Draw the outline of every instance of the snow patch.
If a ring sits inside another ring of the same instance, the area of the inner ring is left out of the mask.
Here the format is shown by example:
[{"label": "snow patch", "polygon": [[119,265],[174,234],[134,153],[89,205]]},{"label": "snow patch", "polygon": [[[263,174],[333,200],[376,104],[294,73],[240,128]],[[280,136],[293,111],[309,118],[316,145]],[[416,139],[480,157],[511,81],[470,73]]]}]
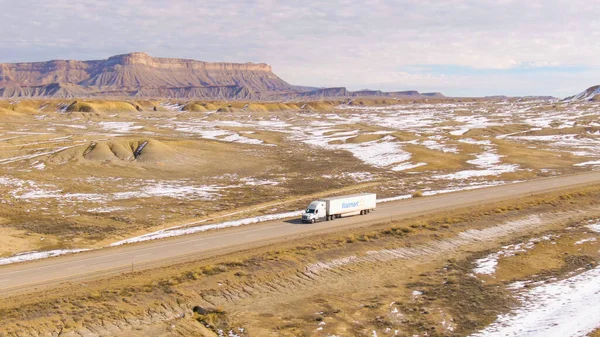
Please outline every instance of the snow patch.
[{"label": "snow patch", "polygon": [[70,250],[55,250],[39,252],[35,251],[22,253],[17,255],[6,258],[0,258],[0,265],[3,265],[28,261],[30,261],[52,257],[68,254],[71,254],[85,251],[89,251],[91,249],[74,249]]},{"label": "snow patch", "polygon": [[593,237],[592,238],[588,238],[580,240],[576,242],[575,241],[575,245],[579,245],[589,242],[593,242],[597,241],[597,239]]},{"label": "snow patch", "polygon": [[265,215],[220,223],[197,226],[193,227],[168,229],[163,230],[116,242],[109,246],[117,246],[125,244],[140,242],[159,239],[190,234],[225,228],[242,226],[262,222],[282,219],[299,216],[305,211],[293,211],[291,212]]},{"label": "snow patch", "polygon": [[485,148],[488,152],[476,155],[476,159],[469,160],[466,162],[481,168],[477,170],[465,170],[453,173],[442,175],[434,175],[433,178],[438,179],[467,179],[475,177],[492,176],[498,175],[504,173],[513,172],[518,169],[518,165],[510,164],[499,164],[501,156],[493,152],[494,150],[490,147]]},{"label": "snow patch", "polygon": [[424,162],[420,162],[415,164],[408,162],[392,167],[392,171],[402,171],[411,169],[427,165],[428,164]]},{"label": "snow patch", "polygon": [[538,227],[541,223],[540,216],[534,215],[523,219],[509,222],[496,226],[479,230],[473,229],[462,232],[456,237],[450,239],[427,244],[420,245],[413,247],[404,247],[393,249],[388,249],[373,251],[367,251],[365,255],[361,256],[353,255],[324,262],[320,261],[316,263],[308,265],[305,269],[305,273],[314,275],[318,275],[322,272],[352,264],[365,263],[377,263],[400,259],[421,260],[428,260],[433,256],[440,256],[454,251],[462,246],[476,242],[496,240],[516,231]]},{"label": "snow patch", "polygon": [[585,336],[598,327],[600,319],[600,310],[595,310],[600,300],[600,266],[567,279],[548,284],[538,286],[520,295],[522,303],[521,307],[510,313],[498,316],[496,321],[481,331],[470,336],[474,337],[511,336],[552,337]]},{"label": "snow patch", "polygon": [[475,261],[476,266],[474,269],[474,274],[480,274],[491,275],[495,273],[498,264],[499,258],[514,256],[518,253],[526,252],[530,250],[534,247],[536,243],[550,240],[555,236],[549,235],[539,238],[529,239],[526,243],[522,243],[504,246],[503,246],[501,251],[491,254],[484,258],[479,259]]},{"label": "snow patch", "polygon": [[121,133],[127,133],[136,130],[142,129],[144,127],[142,126],[134,125],[137,123],[131,122],[100,122],[99,125],[104,129],[108,131],[113,131]]}]

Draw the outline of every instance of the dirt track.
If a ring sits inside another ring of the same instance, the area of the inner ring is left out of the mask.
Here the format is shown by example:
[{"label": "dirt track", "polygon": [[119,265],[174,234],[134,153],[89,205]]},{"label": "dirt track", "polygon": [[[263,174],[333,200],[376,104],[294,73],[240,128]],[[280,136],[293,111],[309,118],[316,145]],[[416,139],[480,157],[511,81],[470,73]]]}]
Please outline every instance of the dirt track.
[{"label": "dirt track", "polygon": [[522,196],[548,192],[588,185],[600,182],[600,172],[592,172],[583,174],[544,179],[489,188],[381,204],[375,212],[365,217],[359,216],[323,223],[308,225],[301,224],[296,220],[270,222],[242,228],[231,229],[130,246],[107,249],[22,264],[0,267],[0,294],[4,295],[27,291],[61,282],[89,278],[159,266],[196,258],[207,257],[292,239],[368,225],[372,223],[433,212],[444,209],[465,207],[515,198]]}]

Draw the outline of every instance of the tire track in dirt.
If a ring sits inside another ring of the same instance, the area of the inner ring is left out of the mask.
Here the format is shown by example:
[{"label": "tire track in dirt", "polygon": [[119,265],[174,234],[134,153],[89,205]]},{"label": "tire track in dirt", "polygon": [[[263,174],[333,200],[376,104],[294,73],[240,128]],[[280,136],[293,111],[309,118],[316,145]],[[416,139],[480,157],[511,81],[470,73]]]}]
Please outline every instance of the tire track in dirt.
[{"label": "tire track in dirt", "polygon": [[[267,279],[258,278],[249,283],[227,285],[226,289],[222,289],[217,293],[210,296],[203,296],[210,298],[210,303],[220,305],[232,306],[242,301],[251,300],[257,297],[265,297],[277,301],[283,294],[302,293],[305,297],[308,292],[316,292],[321,287],[327,287],[330,282],[343,278],[350,279],[364,273],[375,273],[383,269],[397,268],[401,261],[423,263],[436,259],[450,256],[460,250],[476,244],[493,242],[526,232],[530,230],[539,229],[558,221],[565,220],[573,216],[575,212],[566,212],[547,215],[532,215],[516,220],[508,221],[496,226],[480,229],[470,229],[459,233],[454,237],[446,239],[440,239],[410,247],[401,247],[397,248],[367,251],[363,256],[353,255],[331,260],[315,262],[307,265],[302,269],[298,269],[291,275],[284,272],[279,273],[275,278]],[[284,266],[284,270],[292,266]]]}]

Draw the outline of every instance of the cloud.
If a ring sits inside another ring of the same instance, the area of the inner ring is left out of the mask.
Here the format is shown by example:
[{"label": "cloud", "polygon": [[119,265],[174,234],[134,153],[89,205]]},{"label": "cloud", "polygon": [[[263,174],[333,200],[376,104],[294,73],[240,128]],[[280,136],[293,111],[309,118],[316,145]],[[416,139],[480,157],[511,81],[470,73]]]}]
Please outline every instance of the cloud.
[{"label": "cloud", "polygon": [[[320,86],[347,86],[355,89],[370,86],[381,88],[408,89],[432,88],[437,85],[453,94],[472,90],[471,95],[497,94],[517,88],[524,74],[514,69],[539,68],[539,71],[526,73],[532,86],[519,89],[520,94],[539,93],[537,87],[545,87],[549,94],[562,95],[584,90],[588,77],[578,82],[570,76],[575,73],[583,78],[600,68],[598,38],[600,25],[588,1],[575,0],[569,1],[453,0],[449,1],[419,0],[389,1],[385,0],[289,1],[260,0],[254,1],[203,1],[179,0],[165,1],[117,0],[98,1],[34,0],[23,2],[0,0],[3,11],[0,27],[4,37],[0,42],[0,62],[37,61],[52,59],[96,59],[133,51],[145,51],[155,56],[193,58],[207,61],[264,62],[271,64],[277,74],[291,83]],[[497,86],[485,90],[475,84],[481,83],[480,77],[497,78]],[[439,64],[471,70],[463,73],[444,73]],[[557,69],[589,69],[589,73],[557,72]],[[428,66],[428,72],[411,72],[402,69]],[[548,78],[556,81],[556,89],[548,88]],[[573,84],[566,88],[561,79]]]}]

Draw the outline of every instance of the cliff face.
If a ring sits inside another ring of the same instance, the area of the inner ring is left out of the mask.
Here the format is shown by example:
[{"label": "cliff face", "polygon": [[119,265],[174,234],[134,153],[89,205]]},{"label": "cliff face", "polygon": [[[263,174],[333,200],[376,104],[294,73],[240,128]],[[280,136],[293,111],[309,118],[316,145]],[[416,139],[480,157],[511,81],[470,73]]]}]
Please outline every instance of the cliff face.
[{"label": "cliff face", "polygon": [[356,91],[350,91],[343,87],[336,87],[334,88],[321,88],[316,90],[306,91],[298,94],[296,96],[318,98],[335,98],[358,97],[374,97],[399,98],[413,98],[417,99],[436,98],[444,98],[445,96],[440,93],[420,93],[417,91],[404,91],[386,92],[378,90],[371,90],[367,89]]},{"label": "cliff face", "polygon": [[568,98],[566,98],[562,100],[568,102],[587,101],[599,101],[600,99],[600,85],[595,85],[576,95],[567,97]]},{"label": "cliff face", "polygon": [[292,86],[273,73],[269,65],[262,63],[212,63],[188,59],[166,58],[155,58],[143,53],[132,53],[110,57],[106,60],[84,61],[73,61],[57,60],[44,62],[0,64],[0,98],[39,97],[51,97],[58,98],[127,96],[152,98],[215,99],[223,100],[232,99],[249,100],[272,99],[286,99],[304,97],[316,99],[341,97],[383,97],[414,98],[443,97],[440,93],[421,94],[415,91],[385,92],[374,90],[348,91],[345,87],[331,88],[317,88]]},{"label": "cliff face", "polygon": [[240,64],[232,63],[214,63],[185,59],[163,58],[154,58],[144,53],[133,53],[111,57],[106,60],[94,61],[55,61],[27,63],[0,64],[0,97],[35,97],[40,96],[65,98],[76,96],[129,96],[133,95],[187,98],[215,98],[226,99],[259,97],[278,92],[295,92],[295,88],[276,76],[269,65],[249,63]]}]

